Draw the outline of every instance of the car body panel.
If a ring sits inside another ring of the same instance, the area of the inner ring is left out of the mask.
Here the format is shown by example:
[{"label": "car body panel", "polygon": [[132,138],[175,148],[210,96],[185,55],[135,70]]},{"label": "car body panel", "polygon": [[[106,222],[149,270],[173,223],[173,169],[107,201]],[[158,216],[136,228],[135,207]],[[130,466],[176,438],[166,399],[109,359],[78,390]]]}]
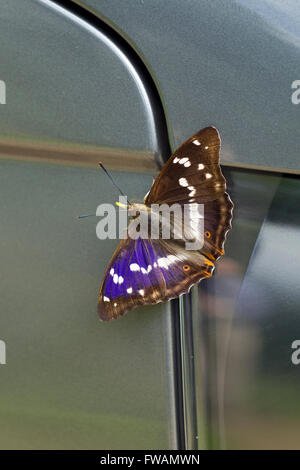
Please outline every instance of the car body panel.
[{"label": "car body panel", "polygon": [[171,142],[175,148],[199,128],[213,124],[221,131],[224,144],[221,156],[221,161],[232,166],[290,171],[299,173],[299,107],[291,102],[293,80],[299,79],[300,71],[299,6],[297,0],[287,2],[244,0],[216,0],[212,2],[203,0],[192,0],[187,3],[179,0],[154,0],[138,2],[134,0],[127,0],[125,9],[123,0],[85,0],[79,1],[112,24],[120,34],[124,35],[145,61],[157,84],[165,108]]},{"label": "car body panel", "polygon": [[112,173],[129,197],[142,199],[152,183],[151,172],[158,168],[154,157],[162,151],[154,122],[156,112],[146,84],[125,55],[105,34],[51,2],[26,0],[21,3],[13,1],[2,3],[1,52],[4,75],[7,85],[7,103],[1,107],[1,133],[2,139],[0,170],[3,229],[1,233],[1,307],[0,326],[1,338],[6,344],[6,364],[1,366],[1,384],[0,399],[1,433],[0,447],[4,449],[91,449],[172,448],[176,446],[176,426],[174,422],[172,325],[170,307],[161,304],[152,308],[139,308],[118,321],[110,324],[100,323],[97,314],[97,296],[104,271],[119,240],[100,240],[95,236],[98,219],[76,220],[78,214],[94,211],[101,202],[114,204],[120,195],[97,165],[97,156],[104,156],[108,165],[120,170]]}]

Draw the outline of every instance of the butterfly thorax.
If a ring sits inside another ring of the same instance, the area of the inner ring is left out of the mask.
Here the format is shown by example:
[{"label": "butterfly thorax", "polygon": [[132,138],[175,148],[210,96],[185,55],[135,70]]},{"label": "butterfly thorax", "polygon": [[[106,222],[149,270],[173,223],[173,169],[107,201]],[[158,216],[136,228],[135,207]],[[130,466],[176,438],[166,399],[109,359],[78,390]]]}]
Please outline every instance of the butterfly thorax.
[{"label": "butterfly thorax", "polygon": [[131,219],[129,224],[128,231],[128,236],[135,239],[137,237],[136,233],[140,233],[141,238],[148,238],[151,233],[151,227],[154,226],[158,227],[158,238],[161,230],[160,214],[153,211],[150,206],[146,206],[145,204],[137,203],[132,203],[128,208],[128,214]]},{"label": "butterfly thorax", "polygon": [[146,204],[137,203],[133,203],[128,206],[128,215],[134,219],[135,218],[141,214],[145,214],[150,215],[151,213],[151,207],[144,205]]},{"label": "butterfly thorax", "polygon": [[180,205],[174,210],[173,205],[165,204],[160,205],[156,204],[148,205],[137,203],[133,203],[128,208],[128,214],[131,218],[131,219],[128,229],[128,236],[135,239],[137,238],[137,233],[140,233],[140,238],[147,238],[151,237],[157,239],[169,239],[186,240],[186,233],[183,233],[183,228],[182,209]]}]

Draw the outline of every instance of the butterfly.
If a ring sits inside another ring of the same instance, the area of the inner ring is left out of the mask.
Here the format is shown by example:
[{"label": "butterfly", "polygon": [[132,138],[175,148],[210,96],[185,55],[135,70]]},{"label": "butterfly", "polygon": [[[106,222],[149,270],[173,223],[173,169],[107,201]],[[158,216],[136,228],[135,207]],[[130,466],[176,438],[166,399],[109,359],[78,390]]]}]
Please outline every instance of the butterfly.
[{"label": "butterfly", "polygon": [[[167,301],[188,292],[191,286],[212,275],[215,261],[224,254],[224,244],[227,232],[231,227],[233,204],[226,190],[226,183],[219,164],[220,138],[218,130],[213,127],[206,127],[192,136],[173,153],[164,166],[144,199],[144,204],[130,204],[128,210],[129,215],[136,207],[148,217],[154,204],[166,204],[170,206],[175,203],[188,208],[188,216],[183,223],[185,232],[192,233],[197,240],[200,224],[204,225],[201,249],[187,250],[184,243],[185,239],[176,239],[173,235],[169,239],[151,238],[151,233],[146,237],[131,238],[129,229],[134,217],[129,224],[127,237],[122,240],[113,255],[104,275],[98,298],[98,312],[101,320],[108,321],[118,318],[137,306]],[[201,222],[201,218],[193,209],[196,204],[204,204],[204,218]],[[175,215],[170,222],[173,233],[177,222]]]}]

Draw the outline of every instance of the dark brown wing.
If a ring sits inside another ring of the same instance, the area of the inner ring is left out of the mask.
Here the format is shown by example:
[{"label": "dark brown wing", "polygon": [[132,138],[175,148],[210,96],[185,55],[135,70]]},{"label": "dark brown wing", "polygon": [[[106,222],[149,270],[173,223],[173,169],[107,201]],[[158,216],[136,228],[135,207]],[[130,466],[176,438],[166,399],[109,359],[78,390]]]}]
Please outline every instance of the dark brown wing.
[{"label": "dark brown wing", "polygon": [[219,162],[219,156],[221,141],[217,129],[213,127],[207,127],[196,133],[177,149],[168,160],[159,174],[145,199],[145,205],[168,203],[167,204],[178,203],[182,205],[195,203],[204,204],[204,245],[201,251],[213,261],[224,253],[224,244],[227,232],[231,227],[233,205],[226,191],[226,182],[221,170]]},{"label": "dark brown wing", "polygon": [[215,200],[225,192],[226,186],[225,179],[221,171],[219,163],[220,137],[216,128],[212,127],[208,127],[201,130],[191,137],[172,154],[160,172],[145,200],[145,205],[150,205],[154,203],[173,203],[175,202],[184,203],[196,201],[199,203]]},{"label": "dark brown wing", "polygon": [[205,203],[204,208],[204,246],[200,251],[212,260],[215,260],[224,254],[224,246],[227,232],[231,229],[231,225],[233,204],[228,194],[225,191],[224,194],[215,200]]}]

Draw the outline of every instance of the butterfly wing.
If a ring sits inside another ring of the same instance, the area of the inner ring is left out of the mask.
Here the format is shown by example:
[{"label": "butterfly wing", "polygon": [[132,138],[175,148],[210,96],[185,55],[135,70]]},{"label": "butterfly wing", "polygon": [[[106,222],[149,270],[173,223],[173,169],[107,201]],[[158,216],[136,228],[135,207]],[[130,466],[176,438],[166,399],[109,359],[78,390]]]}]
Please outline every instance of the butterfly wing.
[{"label": "butterfly wing", "polygon": [[217,199],[205,203],[204,208],[204,244],[201,252],[207,256],[212,260],[216,260],[224,254],[224,248],[227,232],[231,229],[231,225],[233,204],[228,194],[225,191],[224,194]]},{"label": "butterfly wing", "polygon": [[191,199],[203,203],[207,201],[216,199],[224,193],[226,188],[225,178],[222,174],[219,163],[219,154],[221,141],[217,129],[213,127],[208,127],[201,130],[192,136],[173,153],[164,166],[152,186],[150,191],[145,200],[145,205],[150,205],[154,203],[166,203],[170,204],[175,202],[188,203]]},{"label": "butterfly wing", "polygon": [[175,298],[189,290],[192,285],[211,275],[214,269],[213,261],[223,254],[226,235],[231,226],[233,204],[225,191],[226,185],[219,163],[220,138],[217,130],[211,126],[198,132],[184,143],[170,158],[161,171],[144,200],[146,205],[179,203],[189,208],[189,219],[184,221],[188,232],[194,234],[202,228],[200,215],[194,209],[195,203],[204,205],[204,247],[199,251],[185,249],[182,241],[157,239],[133,239],[129,237],[121,242],[114,254],[105,274],[99,293],[98,308],[100,319],[108,321],[117,318],[138,305],[153,304]]},{"label": "butterfly wing", "polygon": [[213,263],[200,253],[196,251],[185,251],[178,244],[162,240],[140,239],[135,240],[128,238],[122,241],[114,254],[105,274],[100,290],[98,300],[98,311],[101,320],[108,321],[122,316],[129,310],[139,305],[151,304],[177,297],[181,294],[188,292],[191,286],[204,278],[211,276],[214,268]]},{"label": "butterfly wing", "polygon": [[[217,129],[213,127],[207,127],[196,133],[175,151],[164,166],[145,199],[145,205],[169,203],[170,204],[177,203],[184,205],[204,204],[204,243],[202,253],[214,260],[224,253],[224,244],[227,232],[231,227],[233,205],[226,191],[226,182],[219,164],[219,156],[221,141]],[[193,211],[191,211],[191,218],[184,222],[193,226],[192,231],[196,232],[197,221],[193,220]]]}]

